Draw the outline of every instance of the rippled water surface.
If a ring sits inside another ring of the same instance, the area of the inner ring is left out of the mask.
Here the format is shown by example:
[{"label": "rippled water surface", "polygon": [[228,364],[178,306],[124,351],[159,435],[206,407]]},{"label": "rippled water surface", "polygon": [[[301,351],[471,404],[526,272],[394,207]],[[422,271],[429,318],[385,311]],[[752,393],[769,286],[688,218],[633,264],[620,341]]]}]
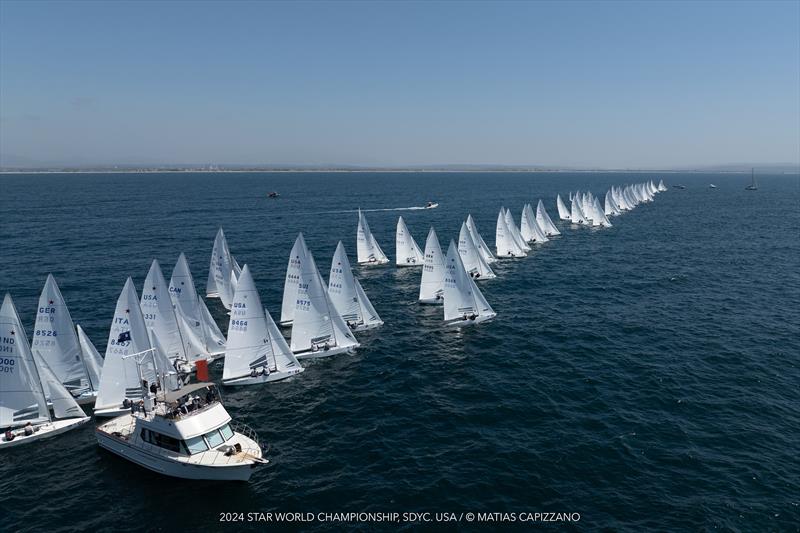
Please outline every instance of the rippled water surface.
[{"label": "rippled water surface", "polygon": [[[158,476],[98,449],[91,426],[0,454],[0,529],[214,529],[221,511],[286,511],[579,512],[581,529],[798,530],[800,516],[800,185],[797,176],[763,176],[758,192],[744,192],[748,177],[737,175],[668,175],[664,182],[688,186],[657,195],[656,200],[612,221],[615,227],[601,230],[562,228],[563,235],[536,249],[530,258],[499,263],[498,278],[479,285],[499,316],[492,322],[459,332],[442,329],[441,308],[416,304],[420,270],[385,267],[355,269],[386,326],[358,337],[363,346],[356,354],[312,362],[304,374],[288,382],[222,391],[230,414],[254,427],[270,446],[270,465],[257,471],[249,483],[193,483]],[[357,209],[386,209],[440,202],[439,209],[368,212],[372,232],[393,259],[396,217],[402,214],[421,247],[432,224],[445,247],[469,212],[490,244],[499,206],[510,206],[518,219],[523,204],[541,199],[556,220],[555,195],[579,188],[603,195],[608,187],[661,176],[625,174],[335,173],[0,175],[1,243],[0,290],[11,292],[30,335],[38,297],[48,271],[54,274],[73,315],[103,353],[117,296],[129,274],[140,288],[152,258],[158,258],[168,277],[180,250],[186,253],[199,288],[204,288],[214,233],[222,225],[236,259],[250,265],[265,306],[278,317],[288,253],[298,231],[303,231],[325,278],[337,241],[342,239],[354,263]],[[228,320],[218,299],[208,303],[224,332]],[[282,194],[276,201],[265,198],[272,189]]]}]

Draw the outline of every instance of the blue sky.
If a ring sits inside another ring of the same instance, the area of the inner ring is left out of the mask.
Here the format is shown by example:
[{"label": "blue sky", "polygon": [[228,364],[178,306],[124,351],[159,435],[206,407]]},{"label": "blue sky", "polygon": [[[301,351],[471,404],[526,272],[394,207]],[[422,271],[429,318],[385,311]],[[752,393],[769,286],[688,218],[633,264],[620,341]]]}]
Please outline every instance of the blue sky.
[{"label": "blue sky", "polygon": [[397,165],[458,163],[531,164],[613,167],[655,167],[744,162],[798,162],[800,149],[800,2],[588,2],[443,3],[105,2],[14,2],[0,1],[0,154],[5,164],[58,162],[72,164],[239,163]]}]

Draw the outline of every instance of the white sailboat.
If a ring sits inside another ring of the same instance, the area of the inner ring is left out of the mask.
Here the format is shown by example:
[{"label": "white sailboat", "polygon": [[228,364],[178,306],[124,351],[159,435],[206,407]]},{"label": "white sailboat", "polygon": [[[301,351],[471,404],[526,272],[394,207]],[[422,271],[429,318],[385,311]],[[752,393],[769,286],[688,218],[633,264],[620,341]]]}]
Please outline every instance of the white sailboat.
[{"label": "white sailboat", "polygon": [[439,241],[434,229],[432,226],[427,237],[425,249],[423,270],[421,278],[419,297],[419,302],[425,304],[439,304],[443,303],[443,297],[445,270],[445,263]]},{"label": "white sailboat", "polygon": [[380,318],[358,282],[353,275],[349,261],[343,244],[340,240],[333,257],[329,274],[328,295],[335,308],[352,331],[362,331],[382,326],[383,322]]},{"label": "white sailboat", "polygon": [[663,179],[659,181],[658,187],[659,191],[664,192],[668,190],[663,181]]},{"label": "white sailboat", "polygon": [[396,266],[422,266],[424,262],[424,255],[415,241],[408,228],[402,216],[400,216],[398,220],[396,231]]},{"label": "white sailboat", "polygon": [[567,220],[567,221],[571,220],[571,212],[566,206],[563,201],[560,197],[560,195],[557,195],[557,208],[559,215],[560,220]]},{"label": "white sailboat", "polygon": [[497,278],[495,274],[490,267],[481,254],[465,222],[462,223],[459,235],[458,250],[467,273],[475,280],[484,280]]},{"label": "white sailboat", "polygon": [[486,300],[472,278],[465,269],[455,243],[451,239],[446,258],[446,271],[444,289],[444,320],[447,325],[456,326],[463,326],[476,324],[490,320],[496,316],[496,314]]},{"label": "white sailboat", "polygon": [[548,237],[560,235],[560,232],[555,225],[547,212],[541,199],[537,203],[536,220],[539,226],[545,234]]},{"label": "white sailboat", "polygon": [[598,225],[602,227],[611,227],[612,225],[605,214],[601,206],[598,198],[594,196],[593,201],[593,205],[592,207],[595,218],[593,220],[593,225]]},{"label": "white sailboat", "polygon": [[[143,398],[142,378],[153,384],[157,379],[157,371],[153,356],[153,349],[132,279],[128,277],[117,302],[109,334],[104,361],[104,365],[94,411],[96,417],[119,416],[129,410],[127,403],[131,401],[138,402]],[[139,364],[149,355],[147,362],[142,368],[147,371],[140,375]]]},{"label": "white sailboat", "polygon": [[[42,358],[34,355],[28,343],[28,339],[10,295],[6,293],[0,312],[0,428],[4,429],[0,439],[0,448],[15,446],[57,435],[86,423],[89,419]],[[51,401],[55,416],[51,416],[47,405],[46,394]]]},{"label": "white sailboat", "polygon": [[521,216],[520,232],[523,239],[527,242],[539,244],[550,241],[539,226],[530,204],[525,204],[522,211]]},{"label": "white sailboat", "polygon": [[34,353],[41,356],[66,389],[73,395],[78,403],[83,405],[93,403],[96,397],[99,382],[89,369],[95,362],[90,359],[93,354],[84,354],[70,314],[63,297],[53,276],[49,274],[39,299],[33,338],[31,347]]},{"label": "white sailboat", "polygon": [[496,257],[492,253],[489,247],[484,240],[479,232],[472,216],[468,214],[466,225],[479,251],[487,264],[491,264],[497,261]]},{"label": "white sailboat", "polygon": [[181,337],[185,346],[184,350],[188,358],[191,367],[197,359],[204,359],[210,362],[224,356],[225,348],[225,339],[202,299],[196,291],[192,275],[185,255],[181,253],[174,268],[169,287],[169,292],[175,311],[181,333]]},{"label": "white sailboat", "polygon": [[241,270],[236,262],[229,249],[223,229],[219,228],[214,241],[210,262],[206,296],[209,298],[219,298],[226,309],[230,309],[232,299],[235,288],[236,280]]},{"label": "white sailboat", "polygon": [[149,270],[144,282],[140,303],[146,326],[157,336],[167,358],[172,362],[188,363],[189,361],[176,313],[169,291],[169,286],[166,281],[158,261],[154,259]]},{"label": "white sailboat", "polygon": [[292,328],[290,347],[298,359],[326,357],[341,353],[351,353],[359,344],[330,300],[327,290],[310,251],[306,248],[305,253],[301,254],[300,277],[297,288],[296,303]]},{"label": "white sailboat", "polygon": [[505,209],[501,207],[496,224],[496,239],[495,243],[497,256],[499,258],[513,258],[522,257],[526,255],[525,251],[521,249],[514,238],[512,233],[508,226],[505,214]]},{"label": "white sailboat", "polygon": [[290,252],[285,278],[281,312],[280,326],[289,326],[293,323],[296,301],[297,287],[300,276],[300,268],[302,263],[303,255],[307,249],[303,234],[299,233]]},{"label": "white sailboat", "polygon": [[521,235],[519,228],[516,223],[511,213],[510,209],[505,209],[505,213],[506,223],[514,240],[518,247],[526,253],[532,249]]},{"label": "white sailboat", "polygon": [[581,204],[582,202],[580,197],[576,192],[576,194],[572,201],[570,219],[573,224],[577,224],[586,225],[589,223],[586,218],[581,208]]},{"label": "white sailboat", "polygon": [[226,344],[227,348],[222,382],[226,385],[249,385],[276,381],[288,378],[300,373],[304,370],[295,357],[268,312],[263,306],[248,266],[244,265],[240,275],[233,300]]},{"label": "white sailboat", "polygon": [[358,263],[368,265],[387,264],[389,260],[378,244],[370,229],[366,218],[359,208],[358,212],[359,216],[357,231],[357,253]]}]

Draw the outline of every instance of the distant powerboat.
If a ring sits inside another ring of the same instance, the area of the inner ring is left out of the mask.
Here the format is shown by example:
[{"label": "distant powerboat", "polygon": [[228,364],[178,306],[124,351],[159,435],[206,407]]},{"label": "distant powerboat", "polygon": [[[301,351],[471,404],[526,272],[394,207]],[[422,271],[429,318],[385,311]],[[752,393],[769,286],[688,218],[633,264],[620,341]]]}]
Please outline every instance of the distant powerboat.
[{"label": "distant powerboat", "polygon": [[717,187],[717,186],[713,184],[709,184],[709,189],[716,189]]},{"label": "distant powerboat", "polygon": [[685,189],[687,188],[683,185],[674,185],[671,187],[678,189]]},{"label": "distant powerboat", "polygon": [[745,186],[745,190],[750,191],[757,191],[758,189],[757,183],[754,176],[754,169],[751,169],[751,184],[746,187]]},{"label": "distant powerboat", "polygon": [[268,198],[273,198],[271,199],[277,198],[280,196],[278,192],[274,191],[268,193]]},{"label": "distant powerboat", "polygon": [[434,203],[436,202],[429,201],[425,207],[425,209],[430,209],[437,208],[439,205],[439,203]]}]

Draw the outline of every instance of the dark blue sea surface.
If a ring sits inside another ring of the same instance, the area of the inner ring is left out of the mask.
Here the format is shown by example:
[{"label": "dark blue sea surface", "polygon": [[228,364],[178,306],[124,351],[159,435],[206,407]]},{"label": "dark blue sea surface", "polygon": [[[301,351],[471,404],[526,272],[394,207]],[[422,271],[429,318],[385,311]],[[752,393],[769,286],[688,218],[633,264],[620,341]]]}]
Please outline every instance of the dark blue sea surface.
[{"label": "dark blue sea surface", "polygon": [[[667,185],[685,184],[612,221],[611,229],[574,229],[557,221],[563,233],[524,259],[496,263],[498,278],[479,285],[498,315],[494,321],[466,330],[443,329],[441,307],[417,305],[420,270],[390,266],[355,269],[386,326],[361,335],[358,353],[312,362],[298,378],[274,384],[222,390],[232,417],[250,424],[269,445],[270,466],[257,470],[249,483],[189,482],[162,477],[99,449],[90,425],[46,441],[2,451],[0,461],[0,529],[211,530],[221,528],[219,512],[319,511],[544,512],[581,513],[575,529],[797,531],[800,521],[800,182],[797,176],[761,176],[757,193],[743,191],[750,177],[737,174],[494,173],[319,173],[50,174],[0,176],[0,290],[11,292],[30,336],[39,293],[49,272],[54,273],[73,316],[103,353],[116,300],[127,276],[132,276],[139,290],[153,258],[158,258],[168,278],[179,253],[185,251],[199,290],[204,290],[214,233],[222,225],[235,258],[250,265],[265,306],[278,318],[288,253],[299,230],[303,232],[325,279],[337,241],[342,240],[355,264],[356,209],[393,209],[439,201],[439,209],[367,212],[374,235],[393,260],[396,217],[402,215],[421,247],[432,224],[445,247],[469,212],[491,246],[499,206],[511,207],[517,219],[524,203],[542,199],[556,221],[555,194],[578,189],[604,194],[608,187],[663,177]],[[218,299],[208,302],[224,333],[228,319]],[[339,529],[343,524],[315,524],[310,528]],[[221,378],[221,365],[214,364],[211,377]],[[281,198],[265,198],[274,189]]]}]

